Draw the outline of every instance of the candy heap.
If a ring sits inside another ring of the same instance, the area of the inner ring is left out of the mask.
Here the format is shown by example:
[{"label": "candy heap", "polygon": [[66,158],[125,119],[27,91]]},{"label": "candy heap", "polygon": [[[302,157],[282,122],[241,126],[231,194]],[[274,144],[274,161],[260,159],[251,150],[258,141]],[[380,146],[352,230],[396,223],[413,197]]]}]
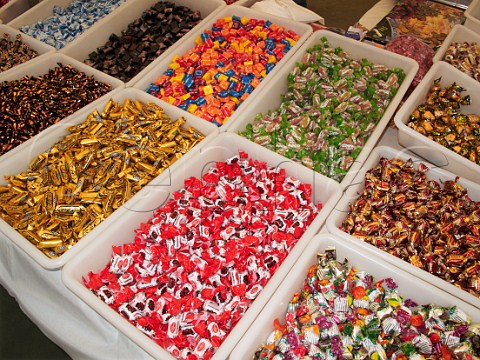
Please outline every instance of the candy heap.
[{"label": "candy heap", "polygon": [[185,120],[181,118],[174,120],[170,119],[159,105],[126,99],[123,105],[110,100],[101,114],[96,110],[89,115],[85,122],[68,128],[69,134],[53,145],[49,151],[41,154],[32,160],[27,170],[14,176],[6,176],[8,185],[0,187],[0,216],[48,256],[54,258],[61,255],[134,195],[151,180],[162,172],[204,138],[196,129],[183,127]]},{"label": "candy heap", "polygon": [[299,38],[296,33],[265,20],[250,19],[245,17],[232,16],[219,19],[195,41],[197,45],[181,57],[175,56],[167,71],[148,88],[147,92],[219,126],[223,124],[275,66],[293,46]]},{"label": "candy heap", "polygon": [[461,105],[470,105],[470,95],[462,97],[461,94],[465,89],[455,83],[445,88],[441,88],[440,79],[434,81],[430,90],[425,103],[418,106],[416,110],[411,114],[410,119],[407,125],[422,134],[451,150],[477,164],[480,165],[480,116],[475,114],[463,114],[461,111]]},{"label": "candy heap", "polygon": [[196,25],[201,21],[200,11],[194,11],[184,6],[178,6],[170,2],[160,1],[142,14],[142,16],[128,25],[127,29],[122,31],[121,35],[112,34],[106,44],[91,53],[85,63],[99,70],[116,77],[126,82],[130,80],[166,50],[180,39]]},{"label": "candy heap", "polygon": [[360,61],[353,60],[340,47],[332,48],[325,37],[320,43],[307,50],[301,63],[298,63],[288,76],[288,92],[282,96],[282,101],[279,107],[265,115],[259,114],[252,124],[248,124],[242,135],[253,141],[319,172],[337,181],[341,181],[369,138],[404,78],[403,69],[389,69],[383,65],[375,65],[364,59]]},{"label": "candy heap", "polygon": [[97,81],[93,76],[89,76],[75,69],[71,65],[60,65],[39,76],[26,76],[17,80],[0,82],[0,155],[12,149],[54,124],[111,91],[111,85]]},{"label": "candy heap", "polygon": [[480,48],[476,42],[452,42],[444,55],[444,60],[458,69],[464,72],[470,76],[480,82]]},{"label": "candy heap", "polygon": [[5,71],[15,66],[25,62],[34,58],[39,55],[36,51],[30,48],[30,46],[22,42],[21,35],[16,35],[15,40],[11,40],[9,35],[5,33],[0,40],[0,72]]},{"label": "candy heap", "polygon": [[98,21],[110,13],[116,8],[122,4],[124,0],[73,0],[67,7],[63,8],[57,5],[54,6],[52,11],[53,15],[34,24],[20,27],[20,31],[58,49],[62,48],[81,34]]},{"label": "candy heap", "polygon": [[270,334],[265,343],[254,355],[255,360],[306,359],[361,359],[383,360],[390,359],[403,360],[412,359],[473,359],[473,356],[480,356],[480,325],[472,325],[463,311],[455,307],[441,307],[433,305],[419,306],[409,299],[403,300],[394,280],[390,278],[374,282],[374,277],[349,265],[347,259],[342,263],[335,259],[335,250],[327,247],[326,254],[319,254],[318,264],[310,267],[301,292],[296,292],[287,307],[285,326],[275,320],[275,330]]},{"label": "candy heap", "polygon": [[113,248],[112,262],[97,274],[89,273],[85,283],[97,296],[121,314],[139,329],[176,357],[184,359],[209,359],[262,290],[315,217],[321,205],[315,206],[310,200],[312,187],[286,175],[284,169],[267,167],[266,163],[250,159],[242,152],[224,162],[219,162],[199,179],[191,177],[185,180],[185,187],[174,193],[172,199],[155,212],[153,218],[136,230],[135,241]]},{"label": "candy heap", "polygon": [[439,277],[476,296],[480,296],[480,203],[470,199],[465,188],[453,180],[443,181],[443,187],[436,181],[427,179],[428,168],[423,164],[418,164],[418,169],[414,169],[412,160],[389,159],[381,158],[379,164],[365,174],[365,188],[359,198],[350,206],[350,210],[341,227],[342,230]]}]

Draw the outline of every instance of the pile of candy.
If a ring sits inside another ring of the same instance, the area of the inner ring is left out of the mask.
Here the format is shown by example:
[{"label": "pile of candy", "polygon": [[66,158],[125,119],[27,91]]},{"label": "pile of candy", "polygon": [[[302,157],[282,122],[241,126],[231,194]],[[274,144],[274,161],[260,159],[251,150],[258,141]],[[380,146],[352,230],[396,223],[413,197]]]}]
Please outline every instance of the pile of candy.
[{"label": "pile of candy", "polygon": [[480,49],[476,42],[454,42],[451,43],[444,56],[443,60],[447,62],[470,76],[480,82]]},{"label": "pile of candy", "polygon": [[380,163],[365,174],[365,188],[357,200],[350,206],[350,210],[341,227],[342,230],[437,276],[478,297],[480,292],[480,203],[470,199],[465,188],[453,180],[443,181],[443,187],[436,181],[427,179],[428,168],[423,164],[418,164],[418,169],[414,168],[412,160],[391,159],[381,158]]},{"label": "pile of candy", "polygon": [[0,216],[41,250],[50,258],[60,256],[136,193],[146,184],[202,140],[204,136],[191,127],[187,129],[181,128],[185,121],[182,117],[173,122],[158,105],[127,99],[123,105],[110,100],[101,114],[95,111],[88,116],[85,122],[69,128],[69,134],[53,145],[51,149],[32,160],[27,171],[14,176],[6,176],[8,185],[0,187]]},{"label": "pile of candy", "polygon": [[219,162],[200,178],[185,179],[184,188],[174,193],[171,200],[154,212],[153,218],[136,230],[135,241],[113,249],[114,253],[110,263],[97,274],[89,273],[85,283],[97,296],[126,318],[139,329],[175,356],[184,359],[209,359],[243,315],[273,275],[319,211],[321,204],[315,205],[311,202],[311,186],[287,175],[283,169],[267,167],[266,163],[250,159],[242,152],[224,162]]},{"label": "pile of candy", "polygon": [[310,267],[301,291],[296,293],[288,304],[284,326],[275,320],[275,330],[270,334],[265,343],[254,355],[255,360],[286,359],[341,359],[403,360],[412,359],[472,359],[480,356],[480,325],[471,325],[466,314],[462,310],[455,307],[443,307],[432,305],[419,306],[409,299],[404,300],[397,288],[395,281],[390,278],[375,281],[372,275],[350,266],[347,259],[343,263],[336,260],[335,248],[326,248],[326,254],[318,254],[318,264]]},{"label": "pile of candy", "polygon": [[296,42],[300,38],[296,33],[265,20],[250,19],[245,17],[232,16],[219,19],[196,40],[196,46],[180,57],[175,56],[167,71],[148,88],[147,92],[219,126],[223,124],[284,56]]},{"label": "pile of candy", "polygon": [[20,31],[58,49],[62,48],[89,28],[96,22],[110,13],[116,8],[122,4],[124,0],[74,0],[65,8],[55,5],[52,10],[53,15],[34,24],[20,27]]},{"label": "pile of candy", "polygon": [[383,65],[375,65],[364,59],[359,61],[353,60],[340,47],[334,48],[329,46],[327,39],[323,38],[320,43],[307,50],[301,63],[298,63],[288,76],[288,93],[283,95],[280,107],[264,115],[259,113],[252,124],[248,124],[242,135],[253,141],[306,166],[337,181],[341,181],[367,141],[404,78],[403,69],[389,69]]},{"label": "pile of candy", "polygon": [[202,20],[199,11],[193,11],[184,6],[178,6],[173,3],[161,1],[143,13],[141,17],[129,24],[126,30],[122,31],[121,36],[112,34],[107,43],[90,54],[85,63],[99,70],[116,77],[126,82],[130,80],[190,30]]},{"label": "pile of candy", "polygon": [[0,82],[0,155],[4,154],[42,131],[97,99],[111,90],[111,85],[97,81],[93,76],[89,76],[73,68],[69,65],[64,66],[60,64],[46,74],[36,77],[30,75],[18,80]]},{"label": "pile of candy", "polygon": [[480,165],[480,119],[479,115],[473,114],[462,114],[460,110],[462,105],[470,105],[470,96],[461,97],[461,94],[465,89],[455,83],[443,89],[440,84],[440,79],[437,79],[432,86],[427,97],[426,102],[418,106],[416,110],[411,114],[408,126],[438,143],[475,163]]},{"label": "pile of candy", "polygon": [[22,42],[21,35],[17,35],[14,40],[10,40],[10,36],[5,33],[0,41],[0,72],[5,71],[15,66],[25,62],[34,58],[39,55],[36,51],[30,48],[30,46]]}]

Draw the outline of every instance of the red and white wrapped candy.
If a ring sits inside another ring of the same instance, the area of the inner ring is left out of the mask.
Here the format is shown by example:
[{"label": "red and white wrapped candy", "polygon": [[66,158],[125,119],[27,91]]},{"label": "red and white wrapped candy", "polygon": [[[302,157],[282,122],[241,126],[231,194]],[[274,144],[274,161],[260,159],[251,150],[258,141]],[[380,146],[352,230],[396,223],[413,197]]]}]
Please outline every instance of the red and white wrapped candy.
[{"label": "red and white wrapped candy", "polygon": [[183,188],[173,194],[172,198],[154,213],[153,218],[138,228],[133,242],[114,248],[111,262],[96,274],[90,272],[85,282],[87,287],[140,330],[177,358],[188,359],[210,359],[214,353],[262,290],[321,209],[321,204],[315,205],[311,200],[311,186],[286,175],[285,170],[277,167],[269,168],[265,163],[249,159],[247,154],[241,153],[223,162],[219,162],[199,179],[193,177],[185,180]]}]

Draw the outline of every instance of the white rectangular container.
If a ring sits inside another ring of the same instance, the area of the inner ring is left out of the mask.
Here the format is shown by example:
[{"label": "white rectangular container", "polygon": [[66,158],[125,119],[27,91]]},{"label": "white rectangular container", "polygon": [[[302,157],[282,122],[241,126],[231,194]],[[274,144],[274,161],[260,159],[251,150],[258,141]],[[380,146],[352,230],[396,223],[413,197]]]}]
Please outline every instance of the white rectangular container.
[{"label": "white rectangular container", "polygon": [[343,261],[346,257],[350,264],[360,271],[365,271],[374,276],[374,281],[391,277],[399,285],[399,292],[406,299],[411,299],[420,304],[434,304],[444,306],[456,306],[465,311],[475,324],[480,322],[480,312],[472,306],[421,280],[402,270],[397,268],[356,246],[349,244],[333,234],[322,234],[314,237],[287,276],[274,293],[269,301],[232,352],[229,359],[236,360],[251,359],[254,354],[265,341],[270,333],[274,330],[273,324],[275,319],[279,319],[280,323],[285,323],[285,315],[287,307],[295,292],[300,291],[307,276],[310,267],[317,264],[317,253],[322,252],[329,246],[335,246],[338,261]]},{"label": "white rectangular container", "polygon": [[[111,96],[112,93],[125,87],[125,84],[121,81],[88,66],[80,62],[65,55],[54,52],[34,59],[26,63],[11,69],[5,72],[0,73],[0,82],[18,80],[26,76],[38,76],[46,74],[60,63],[64,65],[70,64],[74,68],[79,71],[81,71],[90,76],[94,76],[96,80],[113,85],[111,91],[91,103],[95,104]],[[2,161],[8,157],[11,151],[24,151],[24,149],[28,148],[35,137],[34,137],[1,156]],[[69,119],[76,116],[76,115],[80,109],[65,119]],[[48,131],[48,127],[47,129],[43,131]]]},{"label": "white rectangular container", "polygon": [[399,55],[334,33],[326,30],[321,30],[313,33],[310,37],[267,84],[269,90],[264,92],[253,98],[248,107],[240,108],[241,114],[235,122],[227,122],[225,127],[228,132],[238,133],[244,131],[247,124],[252,123],[258,113],[266,114],[269,110],[273,110],[279,107],[281,103],[281,96],[288,91],[288,84],[287,77],[297,63],[301,61],[306,50],[319,43],[321,38],[326,37],[331,47],[340,47],[354,59],[360,59],[365,58],[374,63],[386,65],[391,68],[396,67],[404,69],[406,76],[397,93],[392,99],[383,116],[370,136],[364,147],[340,184],[345,189],[351,182],[370,152],[375,146],[411,83],[418,68],[418,64],[413,60]]},{"label": "white rectangular container", "polygon": [[423,104],[426,100],[427,95],[435,79],[441,78],[440,83],[443,88],[454,83],[461,86],[467,90],[461,93],[463,96],[468,94],[471,98],[471,105],[461,107],[461,112],[465,114],[480,114],[480,83],[466,74],[446,63],[442,61],[434,64],[416,88],[395,115],[394,122],[398,129],[398,142],[403,146],[434,164],[477,183],[480,184],[480,166],[423,135],[411,128],[407,126],[410,116],[419,104]]},{"label": "white rectangular container", "polygon": [[[4,175],[14,175],[26,170],[30,161],[43,152],[48,151],[53,144],[69,133],[66,129],[71,126],[84,122],[87,116],[96,109],[101,112],[110,98],[118,102],[123,102],[127,98],[136,99],[146,102],[153,102],[164,108],[166,114],[174,120],[183,116],[186,120],[185,126],[193,126],[203,133],[206,138],[178,160],[166,171],[159,175],[159,179],[168,178],[172,170],[182,167],[182,163],[188,160],[190,156],[200,152],[202,147],[216,137],[218,130],[216,126],[204,122],[193,116],[181,113],[178,108],[171,105],[162,103],[157,99],[139,90],[129,88],[112,93],[78,112],[74,116],[70,116],[29,140],[20,151],[18,147],[1,157],[0,170],[0,184],[5,185]],[[123,212],[117,210],[90,232],[75,245],[61,256],[55,259],[50,259],[1,218],[0,219],[0,232],[16,244],[45,269],[58,269],[74,257],[99,236],[107,226]],[[137,202],[136,197],[142,197],[144,192],[148,193],[148,184],[122,206],[129,208],[131,204]]]},{"label": "white rectangular container", "polygon": [[[437,181],[454,180],[457,175],[430,164],[422,159],[408,153],[407,149],[401,150],[395,149],[385,146],[381,146],[374,149],[355,178],[351,186],[347,189],[331,214],[327,222],[327,227],[329,232],[338,236],[344,241],[352,246],[357,245],[376,257],[394,265],[403,270],[410,273],[415,277],[431,284],[480,309],[480,299],[469,293],[428,272],[417,267],[353,236],[344,232],[339,229],[350,210],[349,205],[355,202],[359,195],[363,192],[365,173],[369,170],[377,165],[382,157],[390,158],[398,158],[404,160],[412,159],[417,167],[420,162],[426,164],[430,170],[426,173],[428,179],[432,179]],[[475,201],[480,201],[480,185],[474,183],[464,178],[459,178],[458,183],[467,189],[469,197]]]},{"label": "white rectangular container", "polygon": [[255,3],[260,0],[239,0],[229,5],[233,5],[242,6],[249,8]]},{"label": "white rectangular container", "polygon": [[[106,43],[112,33],[120,36],[123,30],[126,30],[129,24],[142,16],[143,12],[147,10],[152,6],[159,2],[159,0],[130,0],[127,4],[116,9],[115,16],[104,22],[99,22],[95,28],[95,32],[87,31],[81,35],[73,42],[66,45],[60,52],[70,56],[82,62],[88,58],[88,55]],[[185,6],[191,9],[200,11],[203,20],[193,28],[180,40],[162,53],[158,59],[165,58],[170,59],[181,42],[186,41],[191,35],[199,30],[204,28],[203,23],[213,17],[216,11],[226,6],[223,0],[205,0],[201,1],[185,0],[175,0],[174,3],[179,6]],[[135,83],[153,68],[154,62],[152,62],[134,77],[126,83],[126,87],[130,86]]]},{"label": "white rectangular container", "polygon": [[[265,87],[266,80],[270,79],[277,74],[282,65],[286,63],[306,40],[312,32],[312,28],[308,25],[296,22],[290,20],[254,10],[240,6],[232,5],[225,7],[217,12],[214,17],[206,21],[202,22],[202,28],[197,31],[179,45],[175,50],[175,54],[181,56],[196,46],[195,39],[202,34],[204,30],[211,28],[217,19],[234,15],[241,17],[269,20],[286,29],[295,31],[300,37],[296,43],[284,57],[270,72],[250,95],[236,110],[230,117],[226,123],[219,128],[223,131],[226,125],[235,122],[239,117],[239,111],[250,106],[253,100]],[[142,77],[138,82],[133,85],[134,87],[145,91],[153,81],[157,79],[168,69],[174,54],[168,58],[159,58],[151,64],[151,70]]]},{"label": "white rectangular container", "polygon": [[261,310],[274,291],[305,248],[313,235],[317,233],[341,194],[340,186],[335,182],[293,162],[287,162],[281,157],[235,134],[222,133],[215,140],[211,142],[197,155],[171,173],[170,182],[159,183],[156,179],[149,188],[150,192],[131,206],[122,208],[123,215],[102,232],[101,236],[87,248],[68,263],[62,270],[62,279],[65,285],[119,330],[155,358],[174,359],[171,355],[131,324],[118,313],[103,302],[84,286],[82,278],[90,271],[99,271],[108,263],[112,255],[112,245],[121,245],[133,241],[134,231],[140,224],[151,218],[153,210],[169,198],[173,192],[182,188],[184,180],[192,176],[199,177],[217,161],[224,161],[240,151],[246,151],[251,158],[266,162],[270,166],[279,166],[285,169],[288,175],[294,176],[304,182],[312,184],[312,200],[316,203],[321,201],[323,205],[322,209],[276,272],[219,348],[212,359],[226,359],[235,345]]},{"label": "white rectangular container", "polygon": [[[21,40],[23,43],[28,45],[31,49],[35,50],[38,54],[37,58],[41,56],[46,54],[50,54],[55,52],[54,48],[23,33],[9,26],[4,24],[0,24],[0,38],[3,38],[4,34],[8,34],[11,41],[15,40],[17,35],[21,34]],[[26,61],[25,63],[19,64],[7,70],[0,73],[3,74],[11,70],[27,63]]]},{"label": "white rectangular container", "polygon": [[10,0],[7,4],[0,8],[0,23],[6,24],[30,9],[30,5],[29,0]]},{"label": "white rectangular container", "polygon": [[466,16],[465,26],[470,29],[480,34],[480,0],[473,0],[468,7],[468,9],[464,12],[465,18]]},{"label": "white rectangular container", "polygon": [[448,35],[443,42],[441,47],[437,50],[435,55],[433,58],[433,62],[435,63],[443,60],[446,53],[450,45],[454,42],[460,43],[462,42],[477,43],[480,47],[480,34],[462,25],[457,24]]},{"label": "white rectangular container", "polygon": [[[53,16],[53,7],[58,6],[64,8],[68,7],[74,0],[45,0],[40,2],[36,5],[25,12],[8,23],[8,25],[18,30],[23,26],[32,25],[49,17]],[[108,21],[116,11],[131,0],[125,0],[125,2],[121,4],[110,13],[101,19],[97,20],[94,24],[85,31],[91,30],[93,26],[97,25],[101,22]]]}]

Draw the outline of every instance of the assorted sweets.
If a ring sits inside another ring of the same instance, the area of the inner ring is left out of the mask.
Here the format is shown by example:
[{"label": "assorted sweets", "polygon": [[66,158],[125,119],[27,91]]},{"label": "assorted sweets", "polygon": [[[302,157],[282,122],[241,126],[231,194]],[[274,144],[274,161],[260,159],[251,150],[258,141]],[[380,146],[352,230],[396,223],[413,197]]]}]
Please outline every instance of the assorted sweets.
[{"label": "assorted sweets", "polygon": [[161,1],[154,5],[143,13],[141,17],[130,23],[126,29],[122,31],[120,37],[113,33],[106,43],[91,53],[85,61],[86,64],[126,82],[130,80],[166,50],[180,39],[201,21],[200,11],[194,11],[185,6],[176,5],[171,2]]},{"label": "assorted sweets", "polygon": [[124,2],[124,0],[74,0],[66,7],[55,5],[52,10],[52,16],[30,25],[25,25],[20,27],[20,31],[33,37],[57,49],[61,49],[89,28],[96,22],[110,13]]},{"label": "assorted sweets", "polygon": [[428,168],[421,162],[416,169],[412,160],[405,161],[395,158],[391,159],[381,158],[378,164],[365,174],[364,189],[358,198],[350,204],[350,209],[340,229],[362,240],[444,280],[475,296],[480,297],[480,250],[479,241],[480,219],[480,202],[472,200],[468,195],[468,191],[454,179],[441,182],[427,178]]},{"label": "assorted sweets", "polygon": [[47,151],[40,154],[31,161],[27,170],[16,175],[6,176],[7,185],[0,186],[0,216],[10,225],[50,258],[61,256],[154,178],[176,161],[205,137],[193,127],[186,127],[184,118],[170,119],[161,107],[153,103],[146,103],[136,100],[126,99],[122,105],[110,100],[100,114],[96,109],[82,123],[67,128],[69,133],[56,143]]},{"label": "assorted sweets", "polygon": [[175,55],[167,71],[150,85],[147,92],[182,109],[194,114],[219,126],[224,123],[285,55],[296,43],[300,36],[294,32],[269,21],[237,16],[218,18],[211,28],[206,30],[195,40],[196,46],[181,56]]},{"label": "assorted sweets", "polygon": [[25,76],[17,80],[0,82],[0,155],[4,154],[19,145],[28,140],[47,128],[111,91],[112,85],[98,81],[93,76],[89,76],[67,64],[68,65],[59,64],[45,74],[37,76]]},{"label": "assorted sweets", "polygon": [[411,115],[407,126],[445,147],[466,158],[480,166],[480,117],[476,114],[464,114],[461,110],[462,105],[466,106],[471,104],[471,99],[469,95],[462,96],[462,92],[466,90],[458,84],[454,83],[449,86],[442,87],[439,78],[432,84],[425,103],[420,104]]},{"label": "assorted sweets", "polygon": [[452,65],[456,68],[462,71],[478,81],[480,80],[480,48],[476,42],[452,42],[448,48],[442,60]]},{"label": "assorted sweets", "polygon": [[38,56],[39,54],[27,44],[22,42],[22,38],[20,34],[13,39],[9,34],[5,33],[0,39],[0,72],[8,70],[12,68],[17,65],[21,64],[34,58]]},{"label": "assorted sweets", "polygon": [[190,177],[185,180],[183,188],[173,193],[170,199],[154,212],[153,217],[146,223],[141,224],[132,236],[133,242],[114,247],[111,261],[100,271],[88,274],[84,280],[86,285],[93,293],[175,357],[186,359],[210,359],[279,267],[320,210],[322,205],[311,203],[312,187],[290,176],[281,167],[269,167],[266,163],[249,158],[248,154],[241,152],[223,162],[218,162],[204,173],[201,178]]},{"label": "assorted sweets", "polygon": [[282,95],[282,100],[279,107],[270,111],[266,114],[258,114],[252,124],[248,124],[242,135],[256,143],[287,157],[337,181],[341,181],[361,151],[391,100],[395,95],[405,75],[402,69],[390,69],[383,65],[376,65],[365,59],[355,60],[339,47],[331,47],[325,37],[320,42],[306,51],[303,58],[288,75],[288,92]]},{"label": "assorted sweets", "polygon": [[277,319],[273,324],[275,329],[267,338],[261,348],[256,351],[253,358],[257,360],[310,358],[315,359],[439,359],[472,359],[480,356],[480,324],[472,324],[465,312],[456,307],[442,307],[434,304],[418,305],[411,299],[404,299],[393,278],[377,279],[365,271],[349,264],[347,258],[342,262],[336,259],[335,247],[328,247],[324,253],[318,254],[318,263],[310,267],[302,288],[293,295],[286,309],[284,325]]}]

